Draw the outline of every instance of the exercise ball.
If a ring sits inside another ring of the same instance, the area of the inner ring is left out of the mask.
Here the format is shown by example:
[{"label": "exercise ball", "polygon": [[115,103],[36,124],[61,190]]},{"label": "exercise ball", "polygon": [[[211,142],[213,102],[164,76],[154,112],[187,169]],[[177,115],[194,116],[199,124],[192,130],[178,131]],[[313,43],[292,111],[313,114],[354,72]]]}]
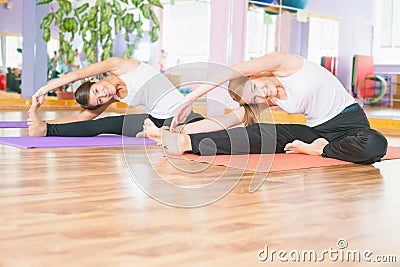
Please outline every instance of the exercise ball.
[{"label": "exercise ball", "polygon": [[281,0],[283,6],[286,6],[295,8],[300,9],[304,9],[306,6],[308,2],[308,0]]},{"label": "exercise ball", "polygon": [[[269,4],[275,3],[274,2],[275,0],[257,0],[255,1],[260,3],[254,3],[253,4],[259,7],[266,7],[268,3]],[[260,4],[263,3],[265,4]]]}]

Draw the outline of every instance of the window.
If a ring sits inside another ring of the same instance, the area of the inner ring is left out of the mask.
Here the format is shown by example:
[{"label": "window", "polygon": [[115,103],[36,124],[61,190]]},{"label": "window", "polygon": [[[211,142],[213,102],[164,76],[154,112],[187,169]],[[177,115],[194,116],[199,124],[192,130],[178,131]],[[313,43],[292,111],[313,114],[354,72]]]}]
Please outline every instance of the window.
[{"label": "window", "polygon": [[163,48],[168,54],[168,58],[167,67],[174,66],[182,63],[197,62],[204,62],[208,61],[209,51],[210,15],[210,5],[209,1],[176,1],[174,5],[170,4],[164,4],[163,19]]},{"label": "window", "polygon": [[5,67],[4,62],[5,58],[3,60],[3,56],[5,57],[5,42],[4,44],[5,40],[5,35],[1,33],[0,34],[0,71],[1,69],[4,73],[6,70],[6,65]]},{"label": "window", "polygon": [[338,53],[338,47],[339,25],[338,21],[331,19],[324,19],[313,17],[309,17],[309,30],[308,53],[308,59],[316,63],[320,64],[321,60],[321,57],[325,56],[332,57],[337,57]]},{"label": "window", "polygon": [[17,49],[20,48],[22,49],[22,37],[20,36],[13,36],[9,35],[11,36],[6,36],[6,62],[7,66],[5,67],[17,68],[21,68],[22,66],[22,53],[18,52]]},{"label": "window", "polygon": [[54,55],[54,51],[58,51],[59,49],[59,40],[57,39],[52,38],[52,40],[51,38],[47,44],[47,52],[51,59]]},{"label": "window", "polygon": [[141,42],[138,47],[138,48],[135,52],[135,58],[140,61],[145,62],[149,62],[149,61],[151,54],[151,44],[148,42]]},{"label": "window", "polygon": [[397,64],[400,60],[400,1],[396,0],[382,0],[376,2],[376,7],[374,26],[374,42],[373,46],[374,62],[377,64]]},{"label": "window", "polygon": [[267,13],[261,8],[249,8],[247,15],[247,35],[245,56],[245,60],[261,56],[267,53],[274,51],[275,43],[276,15],[271,15]]}]

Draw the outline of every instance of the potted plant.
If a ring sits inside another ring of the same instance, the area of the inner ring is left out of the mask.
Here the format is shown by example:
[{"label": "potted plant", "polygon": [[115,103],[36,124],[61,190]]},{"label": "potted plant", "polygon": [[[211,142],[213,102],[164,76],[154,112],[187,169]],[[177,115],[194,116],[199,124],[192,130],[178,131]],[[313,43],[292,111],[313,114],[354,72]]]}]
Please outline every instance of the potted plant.
[{"label": "potted plant", "polygon": [[[157,41],[160,27],[159,21],[156,14],[152,8],[155,7],[163,8],[159,0],[115,0],[111,1],[101,0],[96,0],[94,4],[83,3],[73,7],[71,0],[42,0],[37,5],[50,4],[49,13],[42,18],[40,26],[43,30],[43,39],[48,42],[51,36],[51,28],[57,29],[59,34],[60,50],[67,54],[68,62],[73,62],[74,54],[71,44],[77,33],[82,38],[83,44],[83,48],[87,61],[92,63],[100,60],[104,60],[113,56],[114,50],[114,37],[120,31],[124,33],[126,44],[126,49],[124,53],[124,58],[131,58],[134,51],[138,47],[139,43],[143,36],[143,28],[144,20],[149,20],[151,23],[151,30],[149,33],[151,42]],[[134,15],[135,10],[139,15]]]}]

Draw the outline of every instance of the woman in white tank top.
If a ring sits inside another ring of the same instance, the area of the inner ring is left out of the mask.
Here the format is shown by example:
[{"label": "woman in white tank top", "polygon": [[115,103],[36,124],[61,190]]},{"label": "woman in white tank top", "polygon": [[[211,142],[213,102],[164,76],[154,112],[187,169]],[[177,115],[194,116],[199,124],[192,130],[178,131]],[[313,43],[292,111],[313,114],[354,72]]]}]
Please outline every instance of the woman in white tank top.
[{"label": "woman in white tank top", "polygon": [[[171,126],[171,132],[178,130],[184,133],[177,139],[174,133],[165,132],[165,136],[171,136],[162,140],[164,146],[168,147],[171,153],[181,153],[188,151],[204,155],[216,154],[277,153],[291,152],[318,155],[359,163],[369,164],[380,160],[386,153],[387,147],[387,139],[380,133],[371,129],[365,113],[355,100],[345,89],[336,77],[324,68],[296,55],[275,52],[255,59],[237,64],[222,71],[213,77],[209,83],[201,86],[185,97],[188,104],[174,119]],[[227,81],[230,81],[229,91],[234,100],[242,106],[228,115],[221,118],[219,123],[215,123],[209,120],[205,120],[177,128],[178,123],[184,122],[191,110],[191,102]],[[260,110],[276,105],[289,113],[304,114],[307,118],[307,125],[291,124],[275,124],[257,123],[256,115]],[[146,121],[146,130],[151,137],[159,142],[160,131],[154,128],[151,122]],[[241,124],[247,127],[230,128]]]},{"label": "woman in white tank top", "polygon": [[[104,133],[121,134],[136,136],[142,131],[144,119],[150,117],[157,126],[161,127],[166,120],[172,117],[172,113],[182,101],[184,97],[163,74],[146,64],[136,60],[114,57],[68,73],[60,78],[52,80],[36,92],[32,97],[32,105],[29,111],[29,135],[34,136],[93,136]],[[85,81],[75,92],[75,99],[85,109],[76,116],[69,116],[45,122],[42,121],[38,113],[38,108],[43,102],[44,95],[53,90],[76,81],[104,74],[105,72],[110,74],[100,80]],[[111,104],[118,101],[124,102],[129,105],[143,105],[147,110],[149,114],[132,114],[120,116],[115,116],[94,120],[98,116]]]}]

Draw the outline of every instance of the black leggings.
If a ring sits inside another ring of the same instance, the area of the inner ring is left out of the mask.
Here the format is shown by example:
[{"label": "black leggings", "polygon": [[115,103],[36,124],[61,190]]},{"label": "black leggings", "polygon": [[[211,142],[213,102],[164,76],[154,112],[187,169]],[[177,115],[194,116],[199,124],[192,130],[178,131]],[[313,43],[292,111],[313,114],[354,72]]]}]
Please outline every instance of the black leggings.
[{"label": "black leggings", "polygon": [[371,129],[367,118],[361,107],[357,104],[353,104],[347,108],[341,113],[327,122],[312,128],[304,125],[294,124],[272,124],[262,123],[220,131],[208,133],[190,134],[192,149],[194,153],[202,155],[227,154],[236,154],[263,153],[267,154],[278,153],[285,153],[284,149],[285,145],[295,140],[299,140],[306,143],[310,143],[319,138],[324,138],[330,142],[324,149],[322,156],[332,158],[363,164],[370,164],[379,161],[386,154],[387,148],[387,140],[382,134],[375,130]]},{"label": "black leggings", "polygon": [[[93,120],[75,122],[60,124],[47,124],[47,132],[46,136],[55,136],[84,137],[95,136],[101,134],[114,134],[130,136],[134,136],[143,130],[144,120],[148,118],[154,122],[157,127],[161,127],[164,125],[168,126],[171,124],[172,118],[164,119],[158,119],[146,114],[126,114],[128,115],[111,116]],[[189,123],[203,119],[203,116],[197,113],[192,112],[185,123]]]}]

